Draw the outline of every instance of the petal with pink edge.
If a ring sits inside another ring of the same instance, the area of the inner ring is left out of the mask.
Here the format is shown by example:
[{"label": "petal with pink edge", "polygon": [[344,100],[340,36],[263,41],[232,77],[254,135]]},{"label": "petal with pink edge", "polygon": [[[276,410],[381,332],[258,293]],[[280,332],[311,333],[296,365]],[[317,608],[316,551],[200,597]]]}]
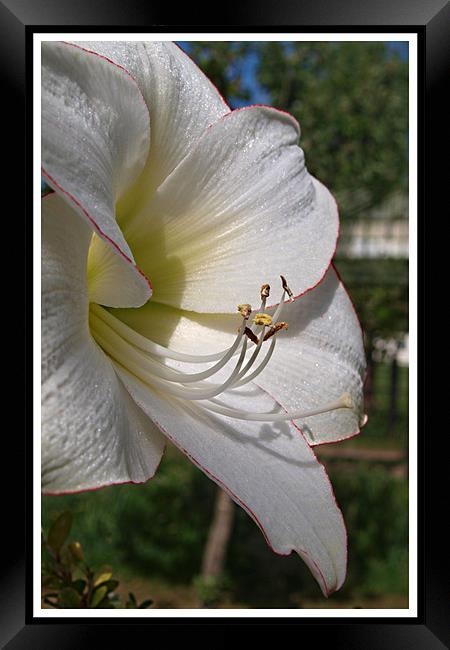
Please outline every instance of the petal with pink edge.
[{"label": "petal with pink edge", "polygon": [[135,291],[139,294],[134,306],[144,304],[151,294],[149,283],[135,266],[132,253],[115,219],[116,202],[142,171],[148,154],[150,137],[148,109],[136,84],[126,71],[98,56],[84,51],[72,45],[54,42],[44,42],[42,46],[42,150],[43,174],[46,182],[70,203],[79,215],[89,222],[96,232],[119,258],[118,264],[131,266],[134,276]]},{"label": "petal with pink edge", "polygon": [[187,310],[202,312],[234,312],[238,303],[259,301],[259,286],[266,282],[278,286],[280,273],[288,277],[295,295],[300,295],[318,283],[326,272],[334,252],[338,233],[338,218],[336,205],[328,190],[307,172],[302,151],[297,145],[299,135],[298,124],[287,114],[265,107],[254,107],[231,112],[207,129],[194,147],[158,189],[149,203],[123,223],[124,232],[133,250],[138,264],[153,281],[154,300]]},{"label": "petal with pink edge", "polygon": [[129,396],[116,374],[109,360],[92,339],[88,326],[88,296],[86,282],[86,265],[88,248],[92,230],[56,193],[43,199],[42,230],[42,422],[41,438],[42,488],[47,494],[90,489],[123,482],[142,482],[153,476],[159,464],[164,448],[164,439],[159,430]]},{"label": "petal with pink edge", "polygon": [[145,169],[137,186],[133,187],[125,202],[127,208],[147,201],[154,191],[193,147],[205,128],[230,111],[228,106],[208,78],[178,46],[170,42],[126,42],[88,41],[77,43],[82,47],[106,57],[127,70],[137,82],[149,109],[151,124],[151,148]]},{"label": "petal with pink edge", "polygon": [[332,266],[324,279],[315,289],[295,301],[284,306],[281,319],[288,322],[290,329],[279,334],[275,350],[270,362],[264,371],[255,379],[256,383],[271,394],[289,412],[309,411],[335,401],[344,393],[349,393],[353,403],[353,409],[340,409],[301,420],[295,421],[312,445],[339,441],[357,434],[364,420],[363,407],[363,383],[366,365],[361,327],[350,298]]},{"label": "petal with pink edge", "polygon": [[[275,552],[284,555],[296,551],[308,565],[324,594],[328,595],[340,587],[345,579],[347,554],[345,526],[325,471],[305,439],[290,422],[282,422],[275,425],[258,422],[241,422],[202,410],[198,404],[162,397],[121,367],[116,366],[119,375],[139,407],[151,417],[169,439],[212,479],[226,490],[235,501],[245,509],[260,527],[268,543]],[[225,397],[234,407],[268,411],[280,408],[269,396],[255,386],[249,385]]]}]

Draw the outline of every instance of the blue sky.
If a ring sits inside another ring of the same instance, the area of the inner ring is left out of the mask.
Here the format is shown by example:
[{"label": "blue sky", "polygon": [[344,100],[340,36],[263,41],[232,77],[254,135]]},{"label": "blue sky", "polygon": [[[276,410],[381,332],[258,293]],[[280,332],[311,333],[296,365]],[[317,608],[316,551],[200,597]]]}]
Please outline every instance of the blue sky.
[{"label": "blue sky", "polygon": [[[233,107],[239,107],[249,104],[265,104],[270,103],[270,97],[259,84],[256,78],[257,55],[253,53],[248,56],[243,68],[242,75],[243,85],[250,90],[250,101],[237,100],[233,101]],[[408,42],[398,41],[392,41],[387,43],[389,48],[398,53],[403,60],[407,61],[409,57],[409,46]],[[188,52],[189,50],[189,41],[178,41],[179,45]]]}]

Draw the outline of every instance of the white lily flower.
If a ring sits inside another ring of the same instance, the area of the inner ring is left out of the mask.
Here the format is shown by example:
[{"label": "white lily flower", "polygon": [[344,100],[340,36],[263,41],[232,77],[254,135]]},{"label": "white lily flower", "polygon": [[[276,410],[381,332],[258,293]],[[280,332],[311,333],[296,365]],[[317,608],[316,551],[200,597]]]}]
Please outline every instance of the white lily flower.
[{"label": "white lily flower", "polygon": [[[305,560],[326,596],[343,585],[346,569],[346,529],[325,471],[311,448],[315,444],[340,440],[358,433],[362,415],[362,382],[364,359],[361,331],[353,307],[331,263],[338,235],[337,206],[326,188],[308,173],[299,144],[299,126],[289,114],[262,106],[231,111],[211,83],[176,45],[169,43],[48,43],[43,44],[42,97],[43,175],[55,192],[42,200],[42,482],[44,493],[79,491],[125,482],[143,482],[154,476],[168,438],[248,512],[261,529],[270,547],[280,555],[295,551]],[[258,302],[256,325],[246,304]],[[268,282],[278,304],[269,307]]]}]

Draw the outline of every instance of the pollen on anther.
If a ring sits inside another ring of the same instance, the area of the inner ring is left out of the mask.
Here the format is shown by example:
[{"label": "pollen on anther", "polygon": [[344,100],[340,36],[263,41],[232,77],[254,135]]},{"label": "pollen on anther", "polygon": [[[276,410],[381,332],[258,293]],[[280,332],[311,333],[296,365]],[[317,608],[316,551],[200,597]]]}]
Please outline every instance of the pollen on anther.
[{"label": "pollen on anther", "polygon": [[272,324],[272,318],[269,314],[261,313],[257,313],[254,318],[252,322],[256,325],[263,326],[271,326]]},{"label": "pollen on anther", "polygon": [[251,305],[249,304],[241,304],[237,306],[237,308],[238,312],[242,315],[244,319],[248,319],[252,311]]}]

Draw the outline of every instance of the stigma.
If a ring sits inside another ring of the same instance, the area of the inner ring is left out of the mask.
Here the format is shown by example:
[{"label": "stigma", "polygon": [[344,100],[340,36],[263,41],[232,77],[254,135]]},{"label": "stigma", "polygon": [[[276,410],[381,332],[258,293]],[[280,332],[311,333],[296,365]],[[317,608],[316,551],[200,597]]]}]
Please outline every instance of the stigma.
[{"label": "stigma", "polygon": [[[196,402],[202,409],[235,419],[271,422],[302,419],[339,409],[353,409],[354,405],[350,393],[345,393],[333,402],[309,410],[284,413],[258,413],[234,408],[217,399],[220,395],[226,399],[230,392],[256,379],[268,365],[274,353],[278,336],[289,327],[286,322],[279,320],[286,300],[292,301],[293,295],[284,276],[280,276],[282,288],[281,297],[273,315],[266,312],[266,303],[270,293],[270,285],[262,284],[260,291],[260,306],[250,323],[252,308],[248,303],[239,304],[236,309],[242,318],[235,340],[228,349],[209,355],[193,355],[174,351],[143,336],[118,319],[115,315],[99,305],[90,303],[90,331],[95,341],[113,361],[133,374],[151,389],[156,389],[176,399]],[[209,367],[198,372],[184,372],[182,364],[211,364]],[[168,360],[181,363],[181,368],[167,365]],[[227,374],[220,373],[221,381],[217,381],[219,373],[227,366]]]}]

